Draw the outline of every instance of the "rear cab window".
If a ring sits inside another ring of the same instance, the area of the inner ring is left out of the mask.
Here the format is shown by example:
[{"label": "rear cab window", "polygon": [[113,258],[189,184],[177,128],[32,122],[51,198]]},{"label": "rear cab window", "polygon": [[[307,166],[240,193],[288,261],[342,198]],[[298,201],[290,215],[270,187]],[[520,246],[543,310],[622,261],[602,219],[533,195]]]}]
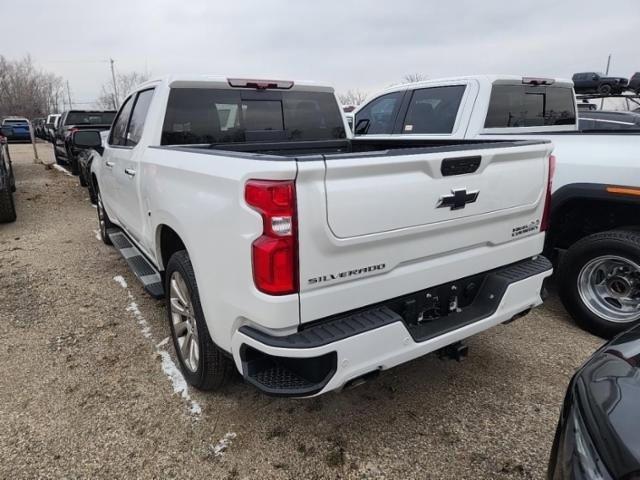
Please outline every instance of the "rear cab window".
[{"label": "rear cab window", "polygon": [[171,89],[164,121],[161,140],[161,145],[250,143],[255,142],[284,142],[334,140],[346,138],[343,117],[333,93],[289,90],[285,91],[241,89],[175,87]]},{"label": "rear cab window", "polygon": [[113,122],[116,112],[76,112],[72,111],[67,114],[64,125],[109,125]]},{"label": "rear cab window", "polygon": [[488,110],[484,125],[485,129],[498,128],[516,128],[550,126],[574,126],[576,122],[575,100],[573,89],[568,86],[542,85],[526,85],[494,84],[492,88]]}]

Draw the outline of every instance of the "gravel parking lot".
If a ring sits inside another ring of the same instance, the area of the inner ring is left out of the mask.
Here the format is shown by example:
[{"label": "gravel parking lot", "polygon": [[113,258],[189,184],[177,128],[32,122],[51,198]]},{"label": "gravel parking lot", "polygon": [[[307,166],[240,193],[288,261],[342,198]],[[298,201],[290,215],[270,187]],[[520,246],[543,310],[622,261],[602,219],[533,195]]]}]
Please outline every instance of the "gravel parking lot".
[{"label": "gravel parking lot", "polygon": [[[262,395],[237,377],[222,392],[205,394],[185,388],[174,366],[163,304],[147,296],[118,253],[97,239],[96,214],[78,180],[62,171],[32,164],[32,145],[10,145],[17,181],[17,222],[0,226],[0,453],[0,478],[111,478],[128,476],[142,478],[430,478],[543,478],[564,390],[573,371],[602,341],[575,327],[553,294],[543,307],[510,325],[500,326],[469,340],[470,355],[464,362],[443,361],[432,355],[383,373],[377,380],[355,389],[308,400],[275,399]],[[53,156],[49,144],[38,143],[40,156]]]}]

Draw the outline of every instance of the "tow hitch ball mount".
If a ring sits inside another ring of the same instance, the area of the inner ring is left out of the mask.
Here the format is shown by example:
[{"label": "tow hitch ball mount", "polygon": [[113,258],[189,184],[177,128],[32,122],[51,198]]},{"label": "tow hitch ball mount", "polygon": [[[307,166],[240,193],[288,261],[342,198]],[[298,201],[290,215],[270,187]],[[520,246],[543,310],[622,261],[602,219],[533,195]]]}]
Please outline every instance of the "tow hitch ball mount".
[{"label": "tow hitch ball mount", "polygon": [[468,346],[460,341],[447,346],[442,348],[437,351],[438,357],[442,360],[450,359],[455,360],[459,362],[468,356]]}]

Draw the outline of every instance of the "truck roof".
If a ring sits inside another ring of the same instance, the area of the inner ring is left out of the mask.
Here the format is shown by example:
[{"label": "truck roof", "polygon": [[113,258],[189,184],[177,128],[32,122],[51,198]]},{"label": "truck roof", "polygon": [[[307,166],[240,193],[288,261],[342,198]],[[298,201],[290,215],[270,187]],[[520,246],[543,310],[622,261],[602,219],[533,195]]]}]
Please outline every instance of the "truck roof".
[{"label": "truck roof", "polygon": [[553,85],[570,88],[573,87],[573,80],[561,78],[537,77],[516,75],[500,74],[486,74],[484,75],[476,75],[430,79],[418,82],[406,83],[392,86],[376,93],[377,96],[384,92],[391,92],[408,89],[417,89],[432,86],[437,84],[476,81],[480,83],[492,84],[497,83],[522,83],[523,79],[534,78],[538,78],[553,81]]},{"label": "truck roof", "polygon": [[235,80],[242,79],[250,81],[269,82],[293,82],[292,87],[286,90],[309,91],[315,91],[334,92],[333,87],[328,83],[305,80],[294,80],[279,78],[252,76],[229,76],[198,74],[170,74],[157,77],[137,86],[135,90],[160,84],[170,87],[179,88],[235,88],[230,85],[229,80]]}]

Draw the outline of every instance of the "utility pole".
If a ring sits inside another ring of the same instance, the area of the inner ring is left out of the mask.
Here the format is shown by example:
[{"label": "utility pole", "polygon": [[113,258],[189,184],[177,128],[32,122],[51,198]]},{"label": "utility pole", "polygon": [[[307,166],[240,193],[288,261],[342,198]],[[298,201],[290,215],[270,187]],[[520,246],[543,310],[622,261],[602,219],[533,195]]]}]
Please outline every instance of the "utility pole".
[{"label": "utility pole", "polygon": [[70,89],[69,82],[67,79],[66,84],[67,94],[68,98],[69,108],[70,110],[72,107],[72,103]]},{"label": "utility pole", "polygon": [[113,84],[114,94],[114,104],[115,110],[119,109],[118,95],[116,78],[115,74],[114,61],[111,57],[110,59],[110,65]]}]

